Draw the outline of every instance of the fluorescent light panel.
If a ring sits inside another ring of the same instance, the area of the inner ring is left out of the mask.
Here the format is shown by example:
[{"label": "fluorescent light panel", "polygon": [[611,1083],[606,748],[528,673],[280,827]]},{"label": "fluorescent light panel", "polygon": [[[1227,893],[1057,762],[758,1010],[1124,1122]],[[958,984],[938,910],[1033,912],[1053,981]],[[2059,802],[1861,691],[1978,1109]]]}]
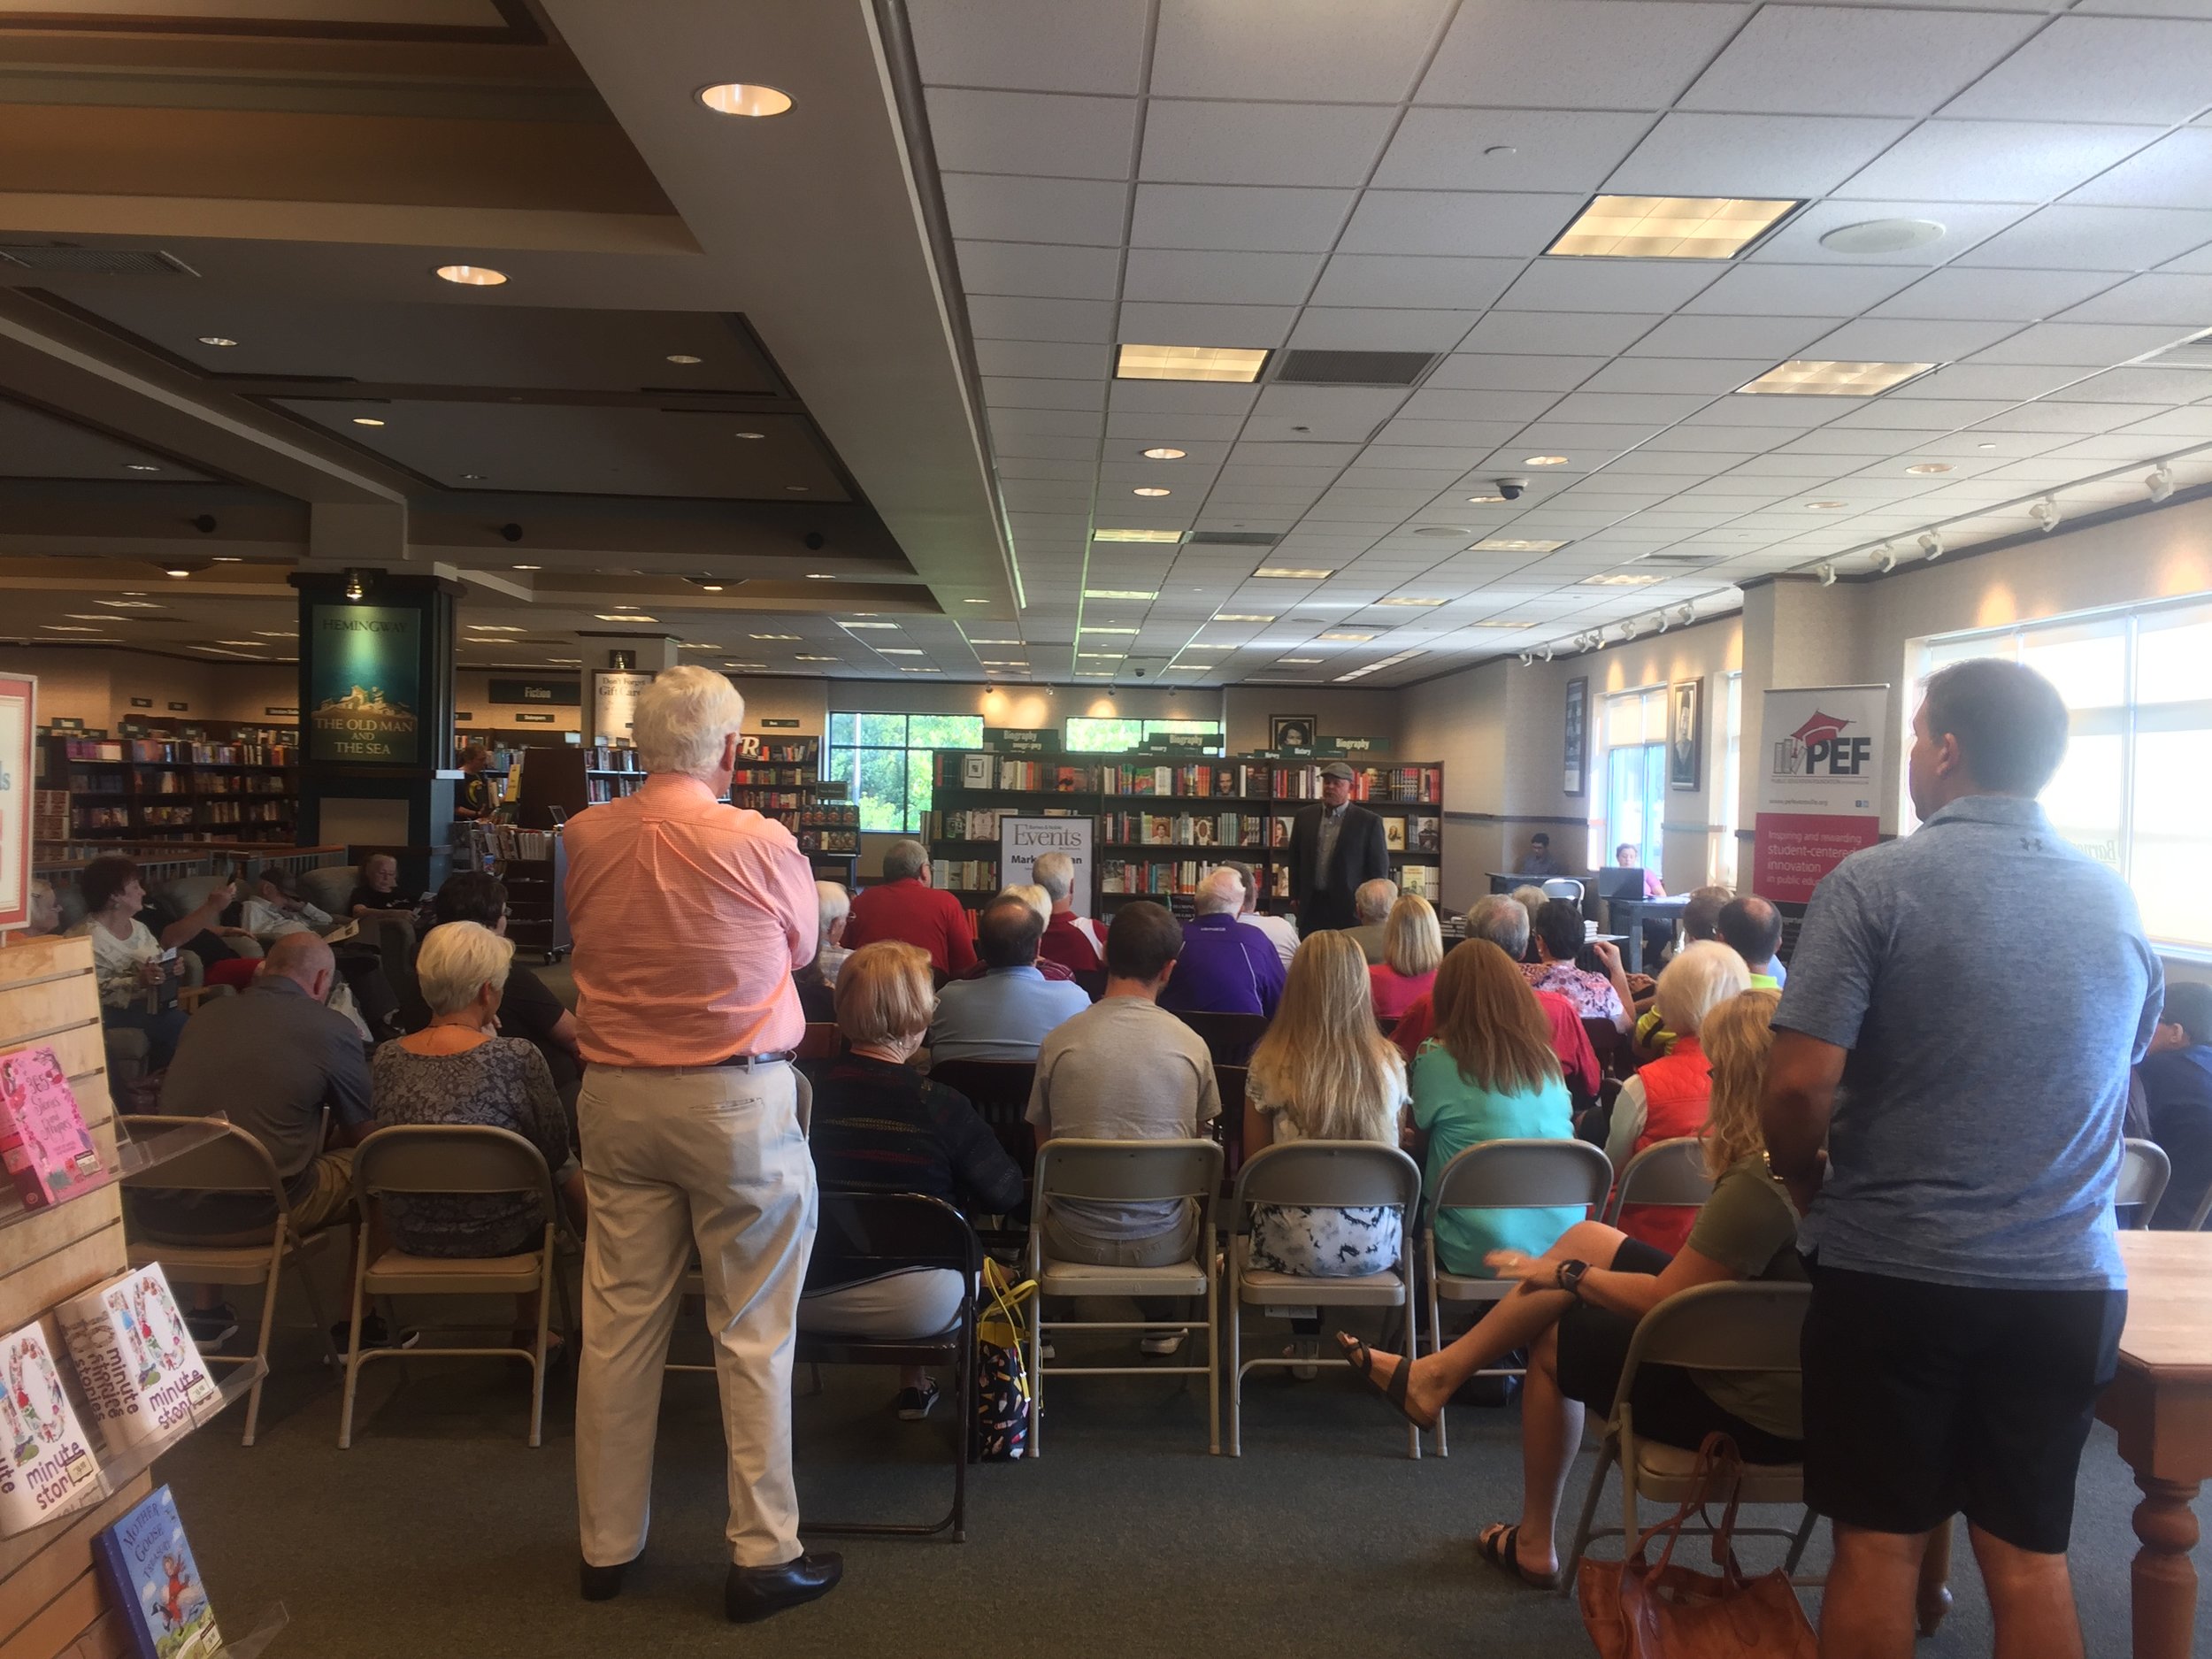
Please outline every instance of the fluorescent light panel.
[{"label": "fluorescent light panel", "polygon": [[1255,578],[1317,580],[1327,579],[1336,572],[1331,569],[1293,567],[1263,567],[1253,572]]},{"label": "fluorescent light panel", "polygon": [[1859,362],[1799,359],[1786,361],[1739,388],[1740,394],[1846,396],[1872,396],[1912,380],[1937,366],[1932,363]]},{"label": "fluorescent light panel", "polygon": [[1154,600],[1158,596],[1156,590],[1132,590],[1089,589],[1084,590],[1084,598],[1097,600]]},{"label": "fluorescent light panel", "polygon": [[1732,258],[1800,204],[1796,200],[1744,198],[1601,195],[1594,200],[1546,251],[1548,256],[1638,258],[1678,258],[1719,260]]},{"label": "fluorescent light panel", "polygon": [[1664,580],[1662,574],[1650,574],[1616,572],[1583,578],[1578,585],[1625,587],[1649,585]]},{"label": "fluorescent light panel", "polygon": [[1564,540],[1541,540],[1503,537],[1490,537],[1472,544],[1467,551],[1508,551],[1548,553],[1568,545]]},{"label": "fluorescent light panel", "polygon": [[1178,530],[1136,528],[1101,528],[1094,531],[1091,539],[1095,542],[1176,544],[1182,541],[1185,532]]},{"label": "fluorescent light panel", "polygon": [[1116,378],[1125,379],[1249,384],[1257,380],[1271,354],[1266,349],[1123,343],[1118,347]]}]

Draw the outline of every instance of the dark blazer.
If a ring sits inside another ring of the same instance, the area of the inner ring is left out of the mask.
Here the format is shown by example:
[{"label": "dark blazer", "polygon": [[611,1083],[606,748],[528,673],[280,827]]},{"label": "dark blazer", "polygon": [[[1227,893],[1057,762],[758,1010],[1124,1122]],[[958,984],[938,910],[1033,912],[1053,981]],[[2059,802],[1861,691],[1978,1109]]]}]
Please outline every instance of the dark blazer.
[{"label": "dark blazer", "polygon": [[1348,804],[1334,850],[1333,866],[1317,885],[1311,872],[1324,806],[1316,802],[1300,810],[1294,821],[1289,849],[1291,896],[1296,903],[1301,933],[1351,926],[1357,921],[1352,899],[1357,887],[1367,880],[1389,878],[1390,865],[1382,818],[1355,803]]}]

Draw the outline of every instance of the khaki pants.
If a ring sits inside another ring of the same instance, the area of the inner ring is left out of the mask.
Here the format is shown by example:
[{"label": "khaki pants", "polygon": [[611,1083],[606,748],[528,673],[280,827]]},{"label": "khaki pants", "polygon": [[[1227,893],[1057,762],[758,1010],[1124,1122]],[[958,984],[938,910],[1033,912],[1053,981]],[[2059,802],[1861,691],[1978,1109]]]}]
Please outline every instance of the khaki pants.
[{"label": "khaki pants", "polygon": [[787,1064],[762,1068],[637,1069],[589,1066],[578,1101],[583,1169],[590,1204],[575,1432],[582,1558],[596,1566],[627,1563],[643,1548],[649,1527],[650,1481],[662,1377],[686,1262],[695,1241],[701,1261],[729,1456],[727,1535],[733,1562],[746,1568],[780,1564],[801,1555],[790,1453],[790,1386],[795,1310],[818,1220],[813,1164],[795,1118],[795,1084]]}]

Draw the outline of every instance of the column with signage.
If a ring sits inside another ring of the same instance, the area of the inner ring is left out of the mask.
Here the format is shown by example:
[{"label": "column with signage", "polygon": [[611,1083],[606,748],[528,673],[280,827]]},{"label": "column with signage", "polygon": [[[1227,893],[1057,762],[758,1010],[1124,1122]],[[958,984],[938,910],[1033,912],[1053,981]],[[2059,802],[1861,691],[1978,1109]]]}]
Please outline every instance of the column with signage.
[{"label": "column with signage", "polygon": [[460,584],[435,577],[357,569],[347,572],[298,572],[289,579],[299,594],[301,766],[299,833],[303,841],[393,851],[401,859],[403,892],[429,887],[443,878],[457,776],[449,750],[455,714],[454,608]]},{"label": "column with signage", "polygon": [[1822,879],[1847,856],[1878,840],[1881,786],[1888,748],[1884,733],[1887,686],[1773,688],[1764,693],[1763,753],[1758,756],[1753,891],[1779,904],[1804,904]]}]

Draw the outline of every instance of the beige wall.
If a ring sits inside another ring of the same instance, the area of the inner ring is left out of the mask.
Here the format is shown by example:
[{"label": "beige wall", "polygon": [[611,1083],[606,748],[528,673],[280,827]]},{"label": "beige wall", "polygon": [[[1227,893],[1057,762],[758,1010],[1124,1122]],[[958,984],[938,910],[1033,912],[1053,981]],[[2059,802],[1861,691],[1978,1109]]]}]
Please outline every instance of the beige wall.
[{"label": "beige wall", "polygon": [[[40,681],[39,716],[42,721],[60,715],[112,731],[119,721],[134,718],[274,722],[281,718],[265,715],[265,706],[292,707],[297,703],[297,668],[289,664],[204,662],[124,649],[19,648],[0,649],[0,672],[35,675]],[[151,709],[132,707],[133,695],[151,699]],[[170,710],[172,701],[188,703],[184,710]]]}]

